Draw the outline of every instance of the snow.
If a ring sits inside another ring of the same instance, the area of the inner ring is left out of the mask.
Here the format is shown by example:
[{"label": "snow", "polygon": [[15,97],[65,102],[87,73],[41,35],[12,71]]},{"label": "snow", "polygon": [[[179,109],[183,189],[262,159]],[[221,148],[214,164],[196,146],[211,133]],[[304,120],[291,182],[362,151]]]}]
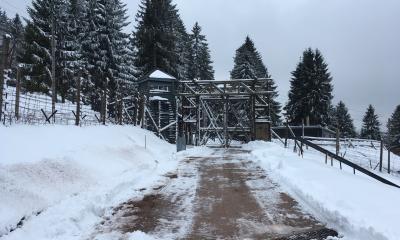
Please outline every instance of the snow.
[{"label": "snow", "polygon": [[156,70],[152,73],[151,73],[149,77],[152,78],[156,78],[171,79],[177,79],[173,77],[172,76],[165,73],[159,70]]},{"label": "snow", "polygon": [[[41,110],[42,108],[47,115],[50,116],[52,109],[52,101],[50,96],[39,93],[27,93],[21,92],[20,97],[20,112],[21,120],[17,121],[20,123],[37,124],[42,124],[45,122],[45,118]],[[76,104],[66,100],[63,104],[59,95],[56,105],[57,112],[55,115],[55,120],[56,124],[75,125],[75,117],[72,111],[76,111]],[[15,116],[16,88],[5,84],[5,91],[4,106],[8,106],[3,109],[7,120],[11,117]],[[86,125],[97,124],[98,122],[95,115],[100,116],[98,112],[93,111],[89,105],[81,104],[81,117],[86,116],[81,121],[81,125]],[[9,124],[11,123],[7,121],[4,123]]]},{"label": "snow", "polygon": [[158,96],[153,96],[148,98],[150,99],[148,100],[153,101],[169,101],[167,100],[169,99]]},{"label": "snow", "polygon": [[[162,180],[165,173],[175,170],[178,164],[174,146],[156,137],[153,133],[139,128],[127,126],[97,126],[85,127],[63,126],[28,126],[16,125],[12,127],[0,127],[0,150],[2,157],[0,164],[0,238],[6,239],[88,239],[94,227],[114,206],[133,197],[142,198],[144,193],[138,189],[147,188]],[[23,217],[22,227],[14,229]]]},{"label": "snow", "polygon": [[252,142],[244,147],[251,151],[254,158],[284,190],[290,194],[307,210],[317,217],[320,221],[328,223],[328,227],[338,230],[340,234],[345,236],[341,239],[356,240],[396,240],[400,234],[400,229],[398,223],[400,212],[398,205],[400,201],[400,190],[396,188],[381,183],[360,173],[353,174],[351,169],[345,167],[340,171],[337,161],[334,167],[325,164],[324,155],[308,150],[305,151],[304,158],[299,157],[291,148],[286,149],[276,143]]}]

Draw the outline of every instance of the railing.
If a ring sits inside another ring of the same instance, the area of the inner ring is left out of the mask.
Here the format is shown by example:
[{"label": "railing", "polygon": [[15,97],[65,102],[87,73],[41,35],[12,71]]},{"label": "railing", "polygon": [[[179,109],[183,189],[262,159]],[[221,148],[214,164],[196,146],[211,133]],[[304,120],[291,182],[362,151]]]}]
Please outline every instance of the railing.
[{"label": "railing", "polygon": [[360,172],[381,182],[395,187],[400,188],[400,186],[364,168],[340,156],[313,143],[308,140],[304,139],[301,137],[295,137],[297,141],[301,142],[301,143],[310,147],[326,155],[326,161],[328,156],[329,157],[330,157],[337,160],[342,164],[344,164],[352,168],[353,168],[353,173],[355,174],[356,169]]},{"label": "railing", "polygon": [[[394,187],[400,188],[400,186],[374,173],[338,155],[304,138],[296,136],[289,125],[286,125],[288,133],[293,137],[295,143],[294,147],[294,151],[297,151],[297,146],[299,149],[299,153],[302,157],[304,152],[303,145],[310,147],[324,154],[325,156],[325,161],[327,164],[328,157],[338,160],[340,164],[340,168],[342,169],[342,164],[344,164],[352,168],[353,168],[353,173],[355,174],[357,170],[362,173],[381,182]],[[285,140],[279,139],[284,144],[286,148],[287,145],[287,137]],[[333,165],[333,161],[331,159],[331,165]]]}]

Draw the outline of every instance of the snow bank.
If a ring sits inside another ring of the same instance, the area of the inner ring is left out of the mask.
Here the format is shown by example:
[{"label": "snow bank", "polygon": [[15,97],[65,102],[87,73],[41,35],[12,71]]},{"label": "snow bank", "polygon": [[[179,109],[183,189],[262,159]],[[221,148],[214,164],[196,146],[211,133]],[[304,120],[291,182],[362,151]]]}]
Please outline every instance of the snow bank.
[{"label": "snow bank", "polygon": [[300,157],[290,149],[286,149],[275,143],[253,142],[245,146],[250,150],[259,163],[282,187],[286,191],[298,200],[300,204],[329,226],[334,228],[344,235],[343,239],[392,240],[399,239],[400,231],[398,220],[400,216],[400,209],[398,205],[400,201],[400,189],[395,188],[381,183],[360,173],[353,175],[351,169],[340,170],[324,163],[324,157],[314,152],[306,150],[304,158]]},{"label": "snow bank", "polygon": [[[135,127],[111,126],[79,127],[69,126],[15,126],[10,128],[0,127],[0,151],[1,155],[0,166],[0,235],[5,239],[78,239],[89,234],[93,227],[110,208],[121,202],[136,196],[140,198],[142,192],[137,189],[149,187],[157,181],[162,181],[162,174],[175,169],[177,165],[174,146],[159,139],[152,133]],[[23,226],[10,233],[16,227],[19,222]]]}]

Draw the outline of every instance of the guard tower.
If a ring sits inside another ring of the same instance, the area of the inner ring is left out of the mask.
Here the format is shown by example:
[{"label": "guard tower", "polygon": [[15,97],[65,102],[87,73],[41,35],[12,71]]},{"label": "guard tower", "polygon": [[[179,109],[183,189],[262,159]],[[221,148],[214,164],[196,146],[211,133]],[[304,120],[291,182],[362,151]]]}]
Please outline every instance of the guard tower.
[{"label": "guard tower", "polygon": [[175,98],[176,94],[177,79],[170,75],[159,70],[154,70],[140,80],[138,84],[139,91],[144,97],[145,102],[144,113],[144,127],[158,134],[162,138],[172,143],[175,142],[176,134],[176,102]]}]

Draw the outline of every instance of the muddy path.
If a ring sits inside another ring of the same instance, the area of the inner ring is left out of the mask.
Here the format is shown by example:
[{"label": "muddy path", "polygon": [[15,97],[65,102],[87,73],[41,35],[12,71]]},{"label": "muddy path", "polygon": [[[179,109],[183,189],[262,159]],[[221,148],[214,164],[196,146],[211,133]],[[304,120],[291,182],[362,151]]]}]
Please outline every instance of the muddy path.
[{"label": "muddy path", "polygon": [[164,186],[155,187],[151,194],[139,201],[128,201],[115,208],[112,215],[106,219],[99,227],[99,232],[113,232],[130,233],[138,230],[160,238],[179,239],[264,239],[289,240],[324,239],[330,236],[337,236],[336,232],[327,228],[312,216],[301,209],[298,203],[286,193],[280,191],[278,185],[269,178],[266,172],[249,159],[249,153],[239,149],[233,149],[227,150],[217,149],[212,156],[202,157],[190,157],[183,160],[177,172],[169,174],[169,179]]}]

